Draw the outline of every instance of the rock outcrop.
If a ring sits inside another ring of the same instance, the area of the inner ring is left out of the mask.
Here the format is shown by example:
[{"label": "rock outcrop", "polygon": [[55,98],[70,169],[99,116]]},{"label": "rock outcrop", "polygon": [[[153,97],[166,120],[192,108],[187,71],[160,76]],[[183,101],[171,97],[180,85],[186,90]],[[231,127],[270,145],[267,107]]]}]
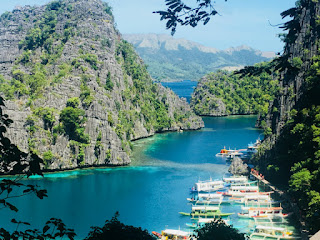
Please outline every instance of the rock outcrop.
[{"label": "rock outcrop", "polygon": [[234,157],[230,166],[228,170],[228,172],[234,175],[247,175],[249,173],[248,166],[247,164],[243,163],[242,159],[238,157]]},{"label": "rock outcrop", "polygon": [[99,0],[64,0],[56,1],[40,7],[23,7],[3,14],[0,19],[0,90],[6,99],[6,112],[14,122],[8,130],[8,136],[22,151],[33,151],[45,159],[45,170],[69,169],[84,166],[115,165],[125,165],[130,163],[130,141],[150,136],[157,132],[198,129],[204,126],[202,120],[194,114],[185,100],[181,99],[170,90],[152,82],[141,59],[134,51],[132,46],[123,40],[114,25],[114,20],[109,6]]}]

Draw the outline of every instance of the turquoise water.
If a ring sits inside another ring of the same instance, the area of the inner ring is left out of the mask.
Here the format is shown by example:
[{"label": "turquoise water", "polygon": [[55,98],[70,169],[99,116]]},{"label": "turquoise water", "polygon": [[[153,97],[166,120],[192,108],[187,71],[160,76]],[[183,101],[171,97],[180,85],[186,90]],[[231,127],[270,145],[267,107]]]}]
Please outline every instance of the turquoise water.
[{"label": "turquoise water", "polygon": [[187,99],[187,102],[190,102],[191,94],[193,93],[194,89],[197,85],[197,83],[196,81],[184,80],[186,81],[178,82],[163,82],[161,83],[163,86],[171,88],[178,96],[183,97]]},{"label": "turquoise water", "polygon": [[[120,220],[127,224],[138,226],[150,230],[160,231],[166,227],[175,228],[185,228],[185,223],[190,222],[189,218],[180,216],[178,212],[182,211],[189,212],[191,207],[186,200],[189,196],[189,189],[199,178],[203,180],[210,178],[221,178],[227,171],[228,167],[225,160],[214,156],[222,147],[239,148],[245,148],[249,142],[253,142],[258,138],[261,132],[254,128],[256,116],[236,116],[220,118],[204,118],[205,128],[198,131],[187,131],[180,133],[169,133],[159,134],[153,137],[134,142],[133,161],[131,165],[127,167],[81,170],[63,173],[47,174],[44,179],[25,180],[32,184],[36,184],[48,190],[48,198],[40,200],[33,196],[13,199],[19,210],[17,214],[4,209],[0,211],[0,226],[14,230],[15,226],[9,222],[13,218],[20,220],[32,222],[32,228],[41,228],[50,217],[62,218],[69,228],[74,228],[79,238],[85,237],[89,231],[90,226],[102,226],[105,220],[110,219],[116,211],[120,211]],[[233,212],[241,206],[226,206],[221,207],[223,212]],[[234,218],[235,224],[242,225]]]}]

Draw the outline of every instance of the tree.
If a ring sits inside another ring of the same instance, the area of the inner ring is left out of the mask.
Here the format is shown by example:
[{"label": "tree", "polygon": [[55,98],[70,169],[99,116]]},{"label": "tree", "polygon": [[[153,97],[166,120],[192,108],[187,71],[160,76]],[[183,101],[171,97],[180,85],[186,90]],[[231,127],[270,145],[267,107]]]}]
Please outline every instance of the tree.
[{"label": "tree", "polygon": [[247,239],[245,236],[245,234],[239,233],[239,231],[231,226],[227,225],[226,224],[222,219],[216,219],[213,221],[208,223],[203,227],[195,231],[195,237],[199,240],[213,240],[217,239],[222,240],[243,240]]},{"label": "tree", "polygon": [[153,236],[149,234],[147,230],[142,230],[139,226],[139,228],[132,226],[123,224],[118,220],[119,214],[120,213],[116,212],[114,217],[111,220],[107,220],[105,224],[102,228],[98,227],[91,227],[92,231],[90,232],[85,240],[100,240],[109,239],[126,240],[130,239],[131,240],[156,240]]},{"label": "tree", "polygon": [[193,8],[185,4],[180,0],[165,0],[168,9],[164,11],[159,11],[153,12],[160,14],[161,18],[160,20],[167,20],[166,27],[167,29],[171,29],[171,35],[175,34],[178,23],[182,26],[186,25],[190,25],[192,27],[196,27],[200,21],[205,25],[210,21],[211,16],[218,14],[218,13],[214,7],[211,0],[197,0],[197,6]]}]

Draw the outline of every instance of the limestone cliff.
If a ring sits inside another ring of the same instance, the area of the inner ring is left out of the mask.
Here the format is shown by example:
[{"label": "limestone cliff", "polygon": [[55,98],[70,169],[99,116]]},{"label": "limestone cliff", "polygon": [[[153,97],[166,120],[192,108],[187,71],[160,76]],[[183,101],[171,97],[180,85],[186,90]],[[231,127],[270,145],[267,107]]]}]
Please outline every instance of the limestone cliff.
[{"label": "limestone cliff", "polygon": [[[266,114],[270,100],[274,99],[274,97],[279,90],[277,77],[277,73],[269,74],[265,71],[257,76],[247,76],[241,77],[237,74],[219,70],[215,73],[208,74],[200,80],[192,96],[190,105],[198,115],[215,116],[220,116],[246,114],[257,114],[259,113]],[[261,69],[269,65],[271,63],[261,63],[255,65],[256,68]]]},{"label": "limestone cliff", "polygon": [[142,61],[134,51],[132,46],[123,40],[114,25],[113,15],[108,5],[99,0],[64,0],[56,1],[40,7],[25,6],[3,14],[0,19],[0,93],[6,97],[7,113],[14,122],[8,132],[8,136],[21,150],[35,152],[45,159],[45,169],[65,169],[83,166],[112,165],[124,165],[130,163],[131,140],[152,136],[155,132],[198,129],[204,126],[202,120],[193,113],[186,101],[181,99],[170,90],[152,82]]}]

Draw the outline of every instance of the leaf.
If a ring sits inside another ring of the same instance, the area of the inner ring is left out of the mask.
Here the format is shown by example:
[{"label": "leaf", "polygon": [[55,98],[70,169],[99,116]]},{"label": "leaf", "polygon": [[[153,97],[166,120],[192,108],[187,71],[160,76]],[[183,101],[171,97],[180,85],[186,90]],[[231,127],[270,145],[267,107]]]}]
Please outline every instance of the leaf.
[{"label": "leaf", "polygon": [[7,202],[6,205],[9,206],[10,210],[17,212],[18,212],[18,209],[13,205]]},{"label": "leaf", "polygon": [[207,17],[204,22],[203,24],[205,25],[209,22],[210,18],[208,17]]},{"label": "leaf", "polygon": [[47,225],[45,225],[43,229],[43,233],[45,233],[51,228]]},{"label": "leaf", "polygon": [[14,223],[19,223],[14,219],[12,219],[11,222]]}]

